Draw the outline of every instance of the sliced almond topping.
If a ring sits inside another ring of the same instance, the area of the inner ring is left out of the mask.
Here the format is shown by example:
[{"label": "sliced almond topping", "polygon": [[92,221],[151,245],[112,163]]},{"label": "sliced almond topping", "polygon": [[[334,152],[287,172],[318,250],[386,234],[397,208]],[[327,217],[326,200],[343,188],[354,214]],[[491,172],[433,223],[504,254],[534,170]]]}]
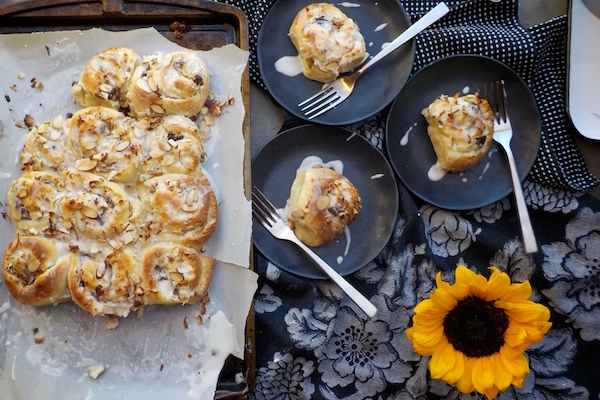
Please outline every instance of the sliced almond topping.
[{"label": "sliced almond topping", "polygon": [[107,93],[111,93],[113,89],[113,87],[111,85],[104,83],[100,85],[100,91]]},{"label": "sliced almond topping", "polygon": [[30,272],[34,272],[38,270],[40,266],[40,261],[36,259],[33,260],[32,260],[28,263],[27,267]]},{"label": "sliced almond topping", "polygon": [[109,316],[106,320],[105,327],[106,325],[106,329],[111,330],[113,330],[117,328],[119,324],[119,319],[115,316]]},{"label": "sliced almond topping", "polygon": [[113,239],[114,240],[109,240],[109,242],[108,242],[111,247],[116,250],[120,249],[122,246],[120,242]]},{"label": "sliced almond topping", "polygon": [[176,157],[166,157],[161,161],[161,165],[164,166],[169,166],[173,164],[177,161],[175,158]]},{"label": "sliced almond topping", "polygon": [[169,273],[169,278],[174,282],[178,283],[183,281],[184,280],[184,276],[181,273],[172,271],[174,272],[172,272]]},{"label": "sliced almond topping", "polygon": [[80,159],[75,162],[75,166],[78,170],[83,171],[89,171],[93,169],[97,166],[97,161],[95,160],[84,158],[86,159]]},{"label": "sliced almond topping", "polygon": [[133,273],[129,275],[129,280],[135,284],[139,284],[141,282],[140,277],[135,273]]},{"label": "sliced almond topping", "polygon": [[137,86],[143,91],[147,93],[151,93],[153,92],[149,85],[148,81],[145,79],[138,79],[137,82]]},{"label": "sliced almond topping", "polygon": [[17,197],[22,198],[27,197],[28,193],[26,189],[22,188],[17,191]]},{"label": "sliced almond topping", "polygon": [[292,217],[298,219],[303,218],[304,214],[301,210],[294,210],[291,214]]},{"label": "sliced almond topping", "polygon": [[163,60],[165,64],[169,64],[171,63],[173,59],[172,54],[168,53],[170,54],[166,54],[163,58]]},{"label": "sliced almond topping", "polygon": [[317,200],[316,204],[316,208],[320,211],[322,211],[326,209],[329,205],[330,200],[328,196],[324,195],[326,196],[322,196]]},{"label": "sliced almond topping", "polygon": [[234,97],[232,93],[230,91],[228,98],[228,104],[230,105],[234,104]]},{"label": "sliced almond topping", "polygon": [[51,139],[49,140],[55,141],[59,140],[61,136],[62,132],[58,130],[53,130],[50,134],[49,138]]},{"label": "sliced almond topping", "polygon": [[104,153],[97,153],[92,155],[92,160],[101,161],[106,157],[106,154]]},{"label": "sliced almond topping", "polygon": [[149,77],[148,80],[148,85],[150,89],[154,92],[155,92],[158,90],[158,86],[157,83],[153,77]]},{"label": "sliced almond topping", "polygon": [[134,238],[133,239],[133,235],[129,232],[127,232],[120,237],[120,241],[125,245],[126,245],[132,242]]},{"label": "sliced almond topping", "polygon": [[158,147],[162,150],[166,152],[170,151],[171,149],[171,145],[167,142],[161,141],[158,143]]},{"label": "sliced almond topping", "polygon": [[190,205],[197,201],[198,197],[198,190],[194,188],[187,194],[186,199],[186,204]]},{"label": "sliced almond topping", "polygon": [[100,251],[99,247],[95,244],[93,244],[90,249],[90,254],[96,254],[100,252]]},{"label": "sliced almond topping", "polygon": [[178,142],[173,139],[168,139],[168,144],[173,148],[177,148],[178,146]]},{"label": "sliced almond topping", "polygon": [[62,115],[59,115],[55,116],[52,122],[52,127],[55,129],[62,129],[64,119]]},{"label": "sliced almond topping", "polygon": [[106,271],[106,266],[105,262],[99,262],[96,269],[96,278],[100,279],[101,278],[103,277]]},{"label": "sliced almond topping", "polygon": [[98,219],[99,217],[98,211],[88,206],[83,206],[80,208],[80,212],[86,217],[92,219]]},{"label": "sliced almond topping", "polygon": [[116,151],[119,152],[123,151],[129,147],[131,143],[131,141],[129,140],[127,140],[119,142],[115,148]]},{"label": "sliced almond topping", "polygon": [[162,115],[166,112],[165,111],[163,107],[159,104],[154,103],[149,106],[150,110],[157,114]]},{"label": "sliced almond topping", "polygon": [[182,206],[182,210],[186,212],[193,212],[197,210],[198,208],[198,204],[196,203],[189,204],[185,203]]},{"label": "sliced almond topping", "polygon": [[152,149],[149,153],[150,157],[153,158],[159,158],[165,154],[165,151],[164,151],[160,149]]},{"label": "sliced almond topping", "polygon": [[214,116],[210,115],[206,115],[205,117],[204,115],[204,120],[205,120],[207,125],[210,126],[214,125],[216,121],[216,118]]},{"label": "sliced almond topping", "polygon": [[88,139],[89,140],[84,140],[81,142],[81,146],[86,150],[91,150],[95,148],[96,147],[96,143],[94,140]]},{"label": "sliced almond topping", "polygon": [[38,126],[37,129],[38,133],[41,134],[45,133],[48,129],[49,127],[48,123],[44,123],[44,124]]}]

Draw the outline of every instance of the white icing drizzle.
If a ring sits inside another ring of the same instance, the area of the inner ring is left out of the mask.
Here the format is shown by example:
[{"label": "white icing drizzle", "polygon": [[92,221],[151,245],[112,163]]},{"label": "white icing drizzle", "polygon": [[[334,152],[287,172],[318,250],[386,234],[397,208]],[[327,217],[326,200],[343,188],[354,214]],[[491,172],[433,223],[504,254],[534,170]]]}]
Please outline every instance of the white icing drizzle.
[{"label": "white icing drizzle", "polygon": [[382,173],[377,173],[379,174],[375,174],[371,176],[371,178],[372,180],[377,179],[379,179],[383,177],[385,175]]},{"label": "white icing drizzle", "polygon": [[388,24],[387,23],[383,23],[381,24],[375,28],[375,32],[378,32],[386,28]]},{"label": "white icing drizzle", "polygon": [[342,2],[337,4],[338,5],[342,7],[351,8],[357,8],[361,7],[361,5],[356,3],[346,2]]},{"label": "white icing drizzle", "polygon": [[413,127],[417,126],[417,125],[416,121],[406,132],[401,139],[400,144],[401,146],[405,146],[408,144],[409,140],[409,135],[413,128]]},{"label": "white icing drizzle", "polygon": [[430,180],[434,182],[440,181],[447,173],[449,171],[447,171],[440,167],[439,163],[437,162],[433,165],[432,165],[428,171],[427,175],[429,179]]},{"label": "white icing drizzle", "polygon": [[470,92],[470,88],[469,86],[465,86],[462,90],[462,94],[465,95],[469,93]]},{"label": "white icing drizzle", "polygon": [[285,56],[278,59],[275,63],[275,69],[280,73],[286,76],[290,77],[294,77],[302,74],[302,67],[301,60],[299,56]]},{"label": "white icing drizzle", "polygon": [[301,163],[296,172],[298,172],[304,169],[310,168],[315,165],[320,165],[324,167],[324,168],[328,168],[333,170],[343,175],[344,163],[340,160],[333,160],[328,162],[324,162],[320,157],[316,156],[307,156]]}]

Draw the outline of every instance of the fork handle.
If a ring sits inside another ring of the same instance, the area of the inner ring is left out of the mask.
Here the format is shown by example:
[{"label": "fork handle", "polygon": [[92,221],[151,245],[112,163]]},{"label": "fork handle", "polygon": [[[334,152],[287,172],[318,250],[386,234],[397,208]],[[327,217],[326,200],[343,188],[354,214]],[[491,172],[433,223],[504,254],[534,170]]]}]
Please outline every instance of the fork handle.
[{"label": "fork handle", "polygon": [[509,164],[514,191],[515,199],[521,228],[524,247],[527,254],[536,253],[538,248],[533,229],[524,197],[521,182],[519,178],[514,157],[512,151],[509,149],[505,148]]},{"label": "fork handle", "polygon": [[359,73],[366,71],[371,66],[380,60],[385,57],[404,44],[435,22],[448,13],[449,9],[443,1],[436,5],[436,6],[408,28],[388,45],[372,58],[369,62],[359,69]]},{"label": "fork handle", "polygon": [[363,295],[347,281],[337,272],[302,242],[296,239],[297,240],[291,240],[305,251],[323,270],[355,303],[359,307],[370,317],[373,317],[378,311],[376,307]]}]

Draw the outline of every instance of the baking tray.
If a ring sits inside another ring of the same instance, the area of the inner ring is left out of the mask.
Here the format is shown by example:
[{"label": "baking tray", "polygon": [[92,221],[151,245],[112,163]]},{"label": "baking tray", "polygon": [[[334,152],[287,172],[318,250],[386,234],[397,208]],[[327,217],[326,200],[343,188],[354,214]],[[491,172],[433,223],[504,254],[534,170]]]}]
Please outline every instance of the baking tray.
[{"label": "baking tray", "polygon": [[[193,50],[207,50],[233,43],[243,50],[248,50],[248,31],[246,17],[239,8],[225,4],[203,0],[145,0],[141,1],[113,0],[51,0],[21,1],[3,5],[0,0],[0,33],[23,33],[100,28],[111,31],[122,31],[152,27],[172,42]],[[254,386],[256,372],[254,314],[252,308],[247,319],[245,356],[244,360],[231,356],[226,361],[220,375],[215,398],[221,400],[247,398]],[[244,177],[246,196],[251,192],[250,167],[251,163],[249,105],[249,73],[247,67],[243,74],[241,91],[246,113],[242,128],[245,140]],[[240,374],[246,378],[240,383],[237,378]],[[250,253],[250,269],[253,265],[253,257]]]}]

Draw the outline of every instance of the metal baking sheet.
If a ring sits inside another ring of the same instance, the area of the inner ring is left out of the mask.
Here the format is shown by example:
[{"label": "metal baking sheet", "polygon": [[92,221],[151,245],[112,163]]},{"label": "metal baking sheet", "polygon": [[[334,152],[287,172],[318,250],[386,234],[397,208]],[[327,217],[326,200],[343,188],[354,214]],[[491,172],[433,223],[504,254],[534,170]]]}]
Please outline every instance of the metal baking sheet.
[{"label": "metal baking sheet", "polygon": [[[111,31],[125,31],[141,28],[152,27],[172,42],[193,50],[207,50],[233,43],[243,50],[248,50],[248,35],[246,18],[239,8],[211,1],[195,0],[155,0],[137,1],[115,0],[99,0],[68,2],[64,0],[43,0],[41,1],[25,1],[0,5],[0,33],[25,33],[99,28]],[[244,361],[230,356],[221,371],[215,399],[232,399],[245,398],[254,385],[255,373],[254,328],[253,312],[250,312],[246,327],[246,347]],[[244,162],[246,194],[250,193],[250,153],[249,94],[249,77],[247,68],[242,77],[242,97],[246,111],[246,117],[243,124],[243,130],[246,146]],[[249,256],[252,268],[252,255]],[[240,382],[240,375],[245,378]]]}]

